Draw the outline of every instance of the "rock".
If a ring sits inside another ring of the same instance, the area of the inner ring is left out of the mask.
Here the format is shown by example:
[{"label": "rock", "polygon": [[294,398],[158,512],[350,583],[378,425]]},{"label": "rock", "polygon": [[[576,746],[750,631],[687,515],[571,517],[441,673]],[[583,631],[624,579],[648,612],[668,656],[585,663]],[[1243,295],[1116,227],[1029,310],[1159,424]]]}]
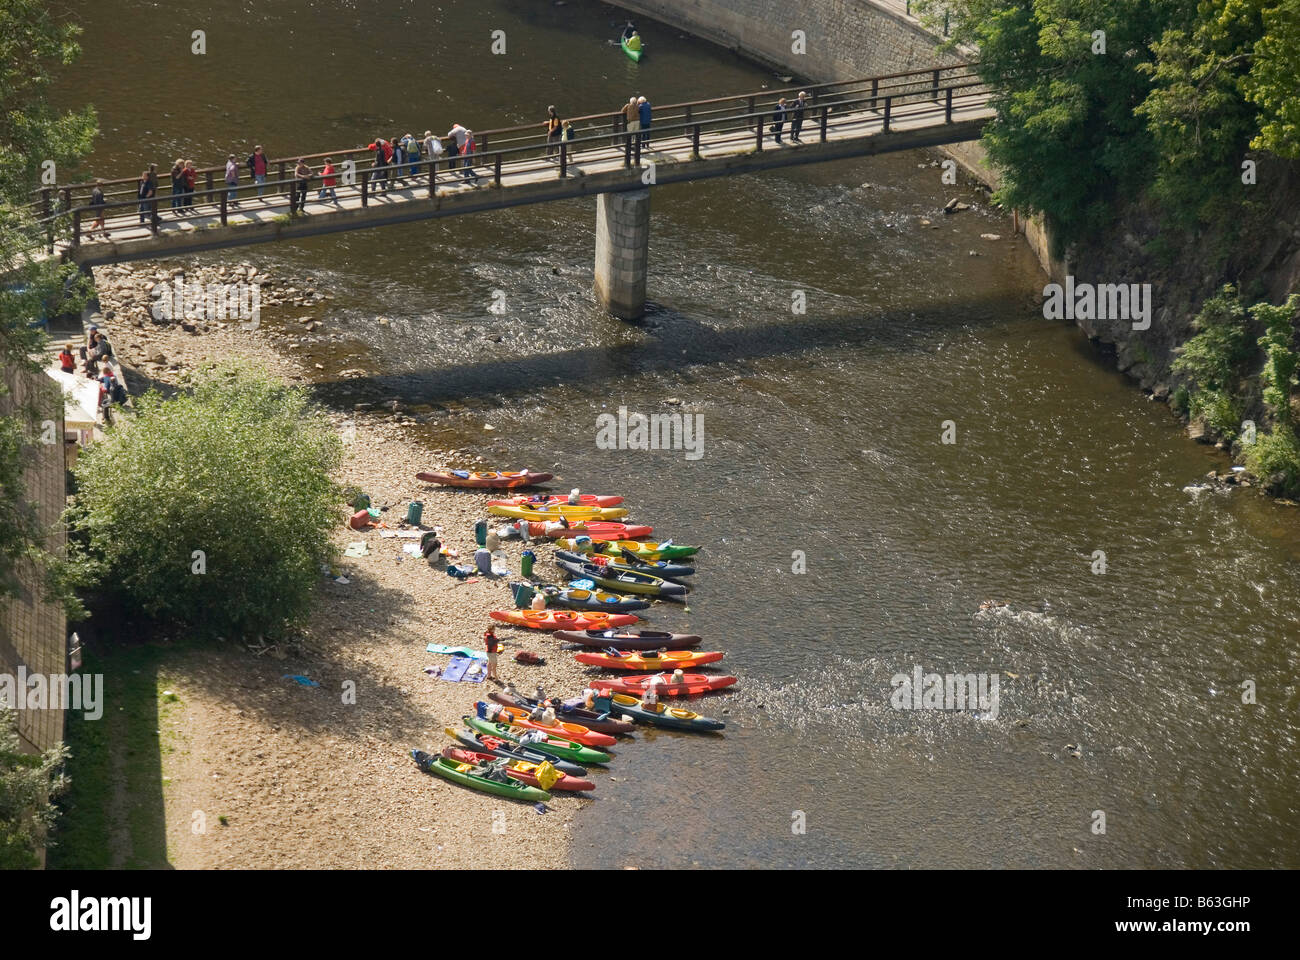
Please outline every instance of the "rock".
[{"label": "rock", "polygon": [[160,352],[156,352],[148,358],[148,362],[159,365],[164,365],[168,362],[166,356]]},{"label": "rock", "polygon": [[1001,235],[989,233],[985,233],[980,235],[982,239],[993,241],[997,241],[1001,239]]},{"label": "rock", "polygon": [[1191,439],[1199,441],[1206,442],[1206,423],[1202,420],[1198,419],[1188,423],[1186,430],[1187,436]]}]

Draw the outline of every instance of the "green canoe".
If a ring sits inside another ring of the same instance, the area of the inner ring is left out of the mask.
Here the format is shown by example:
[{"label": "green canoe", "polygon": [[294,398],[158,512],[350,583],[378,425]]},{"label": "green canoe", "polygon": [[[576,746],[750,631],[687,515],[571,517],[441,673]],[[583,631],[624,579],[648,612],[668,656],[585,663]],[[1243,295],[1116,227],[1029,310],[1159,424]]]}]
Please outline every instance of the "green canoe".
[{"label": "green canoe", "polygon": [[638,62],[642,57],[644,53],[644,45],[639,49],[636,50],[629,48],[627,38],[620,38],[620,44],[624,53],[632,60]]},{"label": "green canoe", "polygon": [[470,788],[497,795],[530,802],[550,801],[551,793],[512,779],[506,782],[501,782],[479,775],[473,771],[484,769],[441,756],[430,755],[417,749],[411,751],[411,755],[421,769]]},{"label": "green canoe", "polygon": [[[554,737],[549,737],[535,745],[538,749],[576,763],[586,763],[605,764],[612,758],[606,753],[565,739]],[[524,729],[507,724],[494,722],[475,716],[467,716],[462,718],[464,722],[478,732],[508,740],[518,743]]]}]

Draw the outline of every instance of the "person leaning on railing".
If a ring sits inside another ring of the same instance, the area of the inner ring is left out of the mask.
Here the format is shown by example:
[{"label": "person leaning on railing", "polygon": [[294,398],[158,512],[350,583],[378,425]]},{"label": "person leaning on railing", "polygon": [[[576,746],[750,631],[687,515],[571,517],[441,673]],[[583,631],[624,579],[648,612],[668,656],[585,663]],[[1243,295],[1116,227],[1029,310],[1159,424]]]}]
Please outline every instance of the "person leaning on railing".
[{"label": "person leaning on railing", "polygon": [[247,158],[246,163],[250,171],[251,178],[257,185],[257,193],[260,198],[264,193],[269,163],[263,151],[262,145],[256,145],[252,154]]},{"label": "person leaning on railing", "polygon": [[228,156],[224,174],[224,181],[227,187],[227,197],[228,205],[232,207],[238,207],[237,193],[238,185],[238,166],[235,155],[231,152]]},{"label": "person leaning on railing", "polygon": [[137,197],[140,202],[138,207],[139,221],[142,225],[146,223],[146,215],[152,209],[152,200],[156,197],[157,189],[157,183],[156,164],[151,163],[146,170],[142,172],[137,189]]}]

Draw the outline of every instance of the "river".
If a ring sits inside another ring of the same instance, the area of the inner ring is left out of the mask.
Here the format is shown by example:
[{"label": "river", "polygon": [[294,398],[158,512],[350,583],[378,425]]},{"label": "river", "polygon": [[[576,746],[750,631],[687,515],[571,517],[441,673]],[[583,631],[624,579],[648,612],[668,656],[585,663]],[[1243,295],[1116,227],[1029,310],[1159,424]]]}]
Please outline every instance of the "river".
[{"label": "river", "polygon": [[[1300,867],[1296,690],[1300,583],[1300,513],[1248,491],[1197,490],[1196,482],[1224,458],[1187,440],[1167,410],[1123,381],[1074,327],[1041,318],[1042,274],[1003,216],[966,187],[943,186],[933,155],[910,153],[654,190],[648,317],[634,326],[605,317],[593,304],[594,200],[578,200],[248,249],[237,256],[312,277],[337,296],[328,326],[348,343],[321,343],[321,355],[374,375],[322,391],[338,401],[391,396],[443,410],[430,436],[514,465],[561,469],[593,492],[619,492],[664,535],[704,546],[689,610],[656,611],[652,625],[701,633],[742,683],[695,706],[729,721],[724,736],[648,733],[626,748],[578,822],[574,866]],[[122,177],[183,154],[209,165],[262,141],[272,156],[322,150],[462,122],[479,130],[542,119],[550,102],[567,115],[613,109],[634,93],[665,103],[777,85],[770,73],[660,25],[642,22],[650,56],[634,66],[611,44],[619,11],[587,0],[564,3],[245,0],[193,15],[161,3],[85,0],[71,5],[86,30],[83,57],[58,86],[68,105],[89,96],[101,113],[95,172]],[[618,411],[702,414],[704,453],[597,449],[596,417]],[[997,711],[893,710],[891,676],[983,672],[1000,680]],[[954,194],[976,201],[974,209],[945,218],[941,207]],[[505,30],[506,54],[490,54],[491,31]],[[207,54],[192,54],[192,30],[206,31]],[[505,314],[489,312],[495,290],[504,293]],[[1009,606],[981,613],[986,598]]]}]

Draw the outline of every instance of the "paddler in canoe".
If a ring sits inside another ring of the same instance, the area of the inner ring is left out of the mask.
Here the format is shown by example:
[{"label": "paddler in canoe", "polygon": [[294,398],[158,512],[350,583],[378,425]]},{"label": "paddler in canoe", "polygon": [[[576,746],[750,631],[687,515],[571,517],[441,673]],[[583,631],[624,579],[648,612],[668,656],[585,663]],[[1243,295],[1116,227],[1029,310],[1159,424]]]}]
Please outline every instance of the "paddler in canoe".
[{"label": "paddler in canoe", "polygon": [[629,20],[620,38],[620,44],[628,55],[634,60],[639,60],[642,50],[642,40],[633,23]]}]

